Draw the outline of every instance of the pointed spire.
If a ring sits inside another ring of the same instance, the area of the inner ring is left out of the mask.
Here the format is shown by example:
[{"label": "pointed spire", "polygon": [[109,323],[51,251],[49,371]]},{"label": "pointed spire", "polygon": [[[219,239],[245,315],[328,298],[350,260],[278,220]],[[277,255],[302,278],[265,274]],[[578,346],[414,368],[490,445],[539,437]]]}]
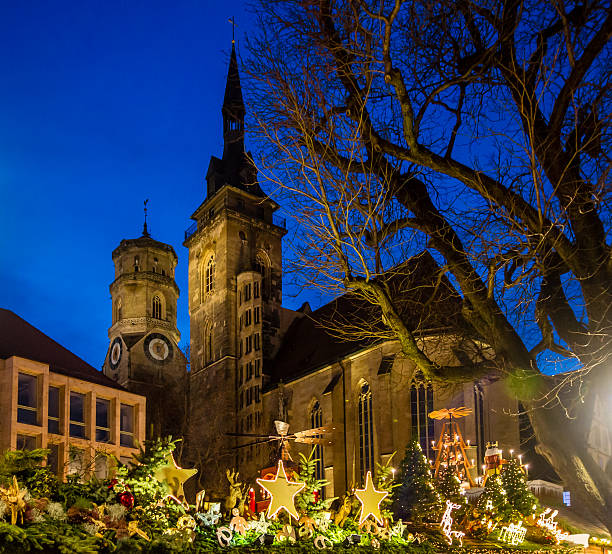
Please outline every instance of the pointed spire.
[{"label": "pointed spire", "polygon": [[237,166],[241,165],[244,154],[244,126],[245,108],[243,100],[237,61],[235,45],[233,41],[222,110],[223,122],[224,151],[223,159]]},{"label": "pointed spire", "polygon": [[147,226],[147,206],[149,199],[144,200],[144,221],[142,237],[150,237]]},{"label": "pointed spire", "polygon": [[234,121],[242,121],[244,118],[245,110],[242,93],[238,68],[235,45],[232,41],[232,47],[223,104],[222,111],[224,118],[228,118]]}]

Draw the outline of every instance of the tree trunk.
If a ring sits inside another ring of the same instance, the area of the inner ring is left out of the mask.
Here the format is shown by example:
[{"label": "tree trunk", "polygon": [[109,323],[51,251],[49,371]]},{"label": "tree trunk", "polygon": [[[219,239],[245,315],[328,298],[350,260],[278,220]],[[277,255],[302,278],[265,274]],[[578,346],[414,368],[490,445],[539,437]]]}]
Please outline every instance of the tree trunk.
[{"label": "tree trunk", "polygon": [[538,442],[537,451],[544,456],[562,479],[563,483],[582,504],[590,509],[592,513],[608,530],[612,535],[612,481],[597,464],[587,450],[587,437],[581,429],[589,426],[578,420],[569,420],[561,405],[550,409],[525,405],[530,409],[529,417]]}]

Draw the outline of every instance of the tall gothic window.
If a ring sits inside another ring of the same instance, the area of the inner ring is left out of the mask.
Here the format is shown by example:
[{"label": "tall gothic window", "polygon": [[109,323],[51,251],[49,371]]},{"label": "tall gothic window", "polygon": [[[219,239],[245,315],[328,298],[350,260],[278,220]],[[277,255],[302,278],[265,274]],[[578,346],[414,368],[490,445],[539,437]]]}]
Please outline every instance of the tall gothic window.
[{"label": "tall gothic window", "polygon": [[153,297],[152,306],[152,317],[156,319],[162,319],[162,303],[160,298],[157,294]]},{"label": "tall gothic window", "polygon": [[433,410],[433,388],[431,384],[423,380],[422,375],[417,375],[412,383],[410,400],[411,406],[412,430],[413,436],[419,440],[422,450],[427,457],[431,457],[432,449],[431,441],[434,440],[434,420],[428,417],[429,413]]},{"label": "tall gothic window", "polygon": [[368,383],[364,382],[361,386],[358,399],[358,413],[359,435],[360,459],[360,469],[362,478],[365,478],[367,471],[373,471],[374,452],[373,435],[372,402],[372,395],[370,387]]},{"label": "tall gothic window", "polygon": [[212,292],[214,290],[215,272],[215,260],[213,255],[208,260],[205,267],[204,284],[205,292],[208,293]]},{"label": "tall gothic window", "polygon": [[476,435],[477,457],[479,464],[484,462],[485,442],[484,408],[484,394],[482,386],[477,383],[474,386],[474,404]]},{"label": "tall gothic window", "polygon": [[[322,445],[318,444],[314,446],[314,456],[317,460],[315,474],[316,479],[323,480],[324,478],[324,469],[323,450]],[[310,422],[312,429],[323,426],[322,411],[319,401],[315,401],[312,407],[310,415]],[[315,435],[315,438],[321,438],[321,435]],[[324,491],[320,491],[321,494]]]}]

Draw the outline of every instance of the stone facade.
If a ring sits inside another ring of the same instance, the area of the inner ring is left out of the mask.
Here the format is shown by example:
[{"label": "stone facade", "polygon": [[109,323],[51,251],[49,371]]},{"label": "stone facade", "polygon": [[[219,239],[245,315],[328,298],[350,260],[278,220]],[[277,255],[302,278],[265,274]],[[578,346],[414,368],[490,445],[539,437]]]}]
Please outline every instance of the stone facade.
[{"label": "stone facade", "polygon": [[[334,425],[333,445],[320,448],[317,452],[323,459],[319,474],[330,482],[327,495],[341,495],[347,488],[361,483],[366,469],[376,470],[376,462],[386,461],[396,451],[394,463],[399,463],[408,439],[416,433],[427,448],[441,426],[426,417],[429,410],[463,405],[474,408],[474,415],[460,421],[476,465],[482,461],[486,439],[498,440],[506,448],[519,449],[518,421],[507,413],[517,413],[517,404],[506,396],[500,383],[485,381],[435,389],[415,381],[414,364],[398,355],[398,343],[393,341],[375,345],[349,344],[339,346],[321,330],[310,336],[295,330],[294,322],[313,319],[307,308],[299,313],[282,308],[282,240],[286,229],[273,215],[278,206],[260,189],[255,172],[244,149],[244,108],[234,48],[232,52],[222,110],[224,146],[222,159],[212,156],[207,174],[206,199],[191,216],[195,222],[186,233],[184,245],[189,249],[189,297],[191,369],[189,391],[189,422],[187,439],[190,462],[201,468],[199,485],[212,494],[221,494],[225,488],[224,470],[236,466],[244,479],[253,480],[277,452],[268,445],[248,445],[254,438],[235,435],[265,435],[274,431],[274,419],[286,420],[294,432],[322,424]],[[454,356],[457,341],[447,331],[422,338],[439,363],[460,363]],[[302,358],[291,355],[291,347],[307,340],[314,352]],[[441,321],[444,328],[452,327],[452,319]],[[366,420],[360,402],[369,406]],[[454,305],[460,301],[452,289]],[[412,308],[421,306],[416,298]]]},{"label": "stone facade", "polygon": [[179,290],[174,279],[174,272],[178,259],[172,247],[150,238],[145,225],[144,235],[136,239],[122,240],[112,256],[115,267],[115,279],[110,286],[112,305],[112,324],[108,331],[109,345],[103,367],[103,373],[132,392],[147,396],[147,437],[168,436],[180,437],[184,432],[186,405],[187,359],[178,346],[180,335],[176,324]]}]

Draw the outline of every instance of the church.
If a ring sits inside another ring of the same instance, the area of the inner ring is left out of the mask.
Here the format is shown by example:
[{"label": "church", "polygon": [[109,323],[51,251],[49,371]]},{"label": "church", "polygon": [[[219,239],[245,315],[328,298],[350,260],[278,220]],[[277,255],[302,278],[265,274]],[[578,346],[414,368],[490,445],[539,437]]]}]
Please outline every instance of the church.
[{"label": "church", "polygon": [[[459,421],[474,479],[479,473],[487,441],[498,440],[502,449],[519,451],[521,443],[517,402],[505,393],[502,382],[486,379],[441,387],[422,380],[413,363],[402,355],[397,341],[340,340],[330,329],[330,324],[364,316],[363,307],[345,295],[312,312],[307,303],[296,312],[282,306],[283,243],[287,225],[276,213],[279,205],[262,190],[244,143],[245,110],[235,49],[233,44],[222,108],[224,149],[221,157],[211,157],[207,173],[205,196],[191,216],[193,223],[185,233],[184,244],[188,252],[189,361],[178,345],[180,336],[176,323],[179,290],[173,276],[179,258],[172,247],[151,238],[145,225],[141,238],[122,240],[112,254],[116,277],[111,285],[112,321],[103,372],[130,391],[147,396],[147,436],[183,437],[181,464],[200,468],[197,486],[219,496],[226,490],[225,468],[237,468],[243,481],[251,481],[273,462],[276,443],[266,438],[275,434],[275,419],[288,423],[290,433],[323,426],[330,428],[329,443],[314,445],[318,476],[329,483],[322,493],[330,498],[363,483],[366,473],[385,463],[398,466],[409,438],[417,436],[426,455],[433,459],[432,443],[438,436],[442,423],[427,416],[436,409],[466,406],[472,413]],[[421,345],[439,363],[460,365],[475,356],[453,330],[454,315],[460,310],[461,298],[448,281],[437,287],[431,280],[438,266],[426,251],[406,262],[406,280],[397,286],[406,293],[405,318],[419,330]],[[312,445],[292,445],[289,453],[295,462],[299,452],[310,453]],[[432,306],[425,317],[421,314],[424,302]]]}]

